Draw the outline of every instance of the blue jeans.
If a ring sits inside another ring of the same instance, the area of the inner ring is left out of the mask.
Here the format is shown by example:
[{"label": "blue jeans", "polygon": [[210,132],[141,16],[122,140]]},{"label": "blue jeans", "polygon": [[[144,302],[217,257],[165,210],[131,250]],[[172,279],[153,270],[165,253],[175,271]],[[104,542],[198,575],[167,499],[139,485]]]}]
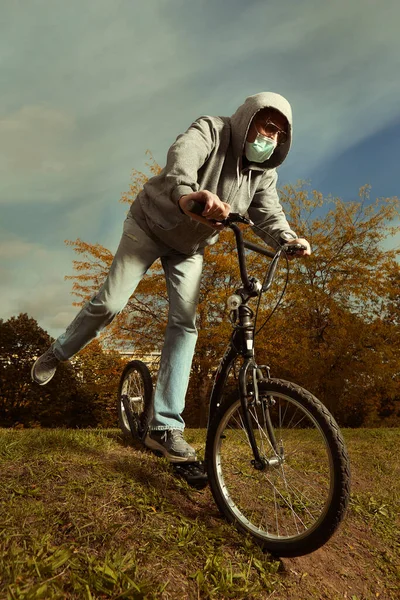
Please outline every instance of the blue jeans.
[{"label": "blue jeans", "polygon": [[161,258],[166,279],[169,302],[169,313],[154,399],[154,416],[150,424],[151,430],[176,429],[184,429],[185,424],[181,414],[185,405],[185,398],[197,336],[197,331],[195,322],[203,260],[203,252],[189,256],[181,254],[165,245],[155,237],[146,232],[129,213],[124,223],[123,234],[108,275],[99,291],[80,311],[65,331],[54,343],[54,351],[59,360],[68,360],[99,334],[125,306],[143,276],[156,259]]}]

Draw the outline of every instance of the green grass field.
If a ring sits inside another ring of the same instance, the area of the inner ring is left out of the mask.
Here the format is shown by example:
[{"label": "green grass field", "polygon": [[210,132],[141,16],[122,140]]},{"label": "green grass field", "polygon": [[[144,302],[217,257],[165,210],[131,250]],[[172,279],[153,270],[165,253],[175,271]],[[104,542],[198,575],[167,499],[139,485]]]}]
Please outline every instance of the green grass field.
[{"label": "green grass field", "polygon": [[[209,490],[197,491],[173,476],[168,463],[137,447],[130,447],[122,439],[118,430],[1,430],[0,435],[1,486],[0,517],[0,598],[9,599],[172,599],[297,599],[348,598],[352,600],[400,598],[400,518],[400,429],[344,430],[352,467],[352,495],[348,514],[341,528],[323,548],[308,556],[278,560],[262,552],[250,539],[243,536],[221,518]],[[187,438],[202,455],[205,430],[187,430]]]}]

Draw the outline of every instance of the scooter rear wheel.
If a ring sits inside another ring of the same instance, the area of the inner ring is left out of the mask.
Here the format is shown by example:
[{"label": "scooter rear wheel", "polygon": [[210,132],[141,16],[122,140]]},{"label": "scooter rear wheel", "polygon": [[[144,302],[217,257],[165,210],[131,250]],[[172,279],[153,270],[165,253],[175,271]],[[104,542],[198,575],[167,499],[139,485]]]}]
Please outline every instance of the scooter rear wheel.
[{"label": "scooter rear wheel", "polygon": [[[152,416],[153,408],[152,400],[153,392],[153,387],[150,372],[146,364],[139,360],[135,360],[128,363],[125,367],[120,380],[117,404],[119,423],[123,436],[127,439],[137,438],[143,441],[148,425]],[[129,412],[125,409],[128,408]]]}]

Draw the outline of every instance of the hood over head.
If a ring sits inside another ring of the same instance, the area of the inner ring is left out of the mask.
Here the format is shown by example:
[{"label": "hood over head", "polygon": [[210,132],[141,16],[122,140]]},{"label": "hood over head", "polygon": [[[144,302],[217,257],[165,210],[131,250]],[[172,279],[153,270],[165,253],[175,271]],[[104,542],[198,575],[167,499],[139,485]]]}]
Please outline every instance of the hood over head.
[{"label": "hood over head", "polygon": [[259,110],[266,108],[272,108],[277,110],[285,116],[288,122],[288,136],[285,143],[277,146],[271,157],[267,160],[261,163],[250,163],[253,165],[262,169],[278,167],[284,161],[290,149],[292,137],[292,113],[290,104],[284,97],[276,93],[270,92],[263,92],[248,97],[242,105],[237,110],[231,118],[232,138],[232,143],[234,154],[236,159],[241,161],[244,152],[244,148],[247,135],[252,119]]}]

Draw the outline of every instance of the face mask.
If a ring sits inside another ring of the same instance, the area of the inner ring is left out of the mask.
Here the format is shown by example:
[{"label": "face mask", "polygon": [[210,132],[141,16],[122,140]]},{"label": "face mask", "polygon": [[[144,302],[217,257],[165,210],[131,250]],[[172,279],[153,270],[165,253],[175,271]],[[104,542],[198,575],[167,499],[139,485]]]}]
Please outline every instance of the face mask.
[{"label": "face mask", "polygon": [[256,140],[252,143],[246,142],[245,147],[245,154],[248,160],[252,162],[257,162],[261,163],[269,159],[273,153],[277,145],[276,141],[269,138],[260,134],[257,134]]}]

